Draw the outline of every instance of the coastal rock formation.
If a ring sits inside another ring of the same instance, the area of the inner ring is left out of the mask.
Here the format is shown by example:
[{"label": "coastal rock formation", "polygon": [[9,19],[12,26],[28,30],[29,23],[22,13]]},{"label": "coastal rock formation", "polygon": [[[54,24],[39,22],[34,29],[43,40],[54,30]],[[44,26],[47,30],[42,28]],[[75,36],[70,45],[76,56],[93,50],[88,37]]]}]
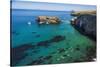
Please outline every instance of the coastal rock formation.
[{"label": "coastal rock formation", "polygon": [[78,16],[86,14],[92,15],[90,14],[95,15],[96,15],[96,11],[94,10],[89,10],[87,11],[72,11],[71,15],[74,16]]},{"label": "coastal rock formation", "polygon": [[38,16],[37,21],[39,24],[56,24],[60,23],[60,19],[58,17],[54,16]]},{"label": "coastal rock formation", "polygon": [[77,18],[73,18],[71,21],[71,23],[79,32],[88,36],[94,40],[96,40],[96,14],[80,14],[82,15],[74,16]]}]

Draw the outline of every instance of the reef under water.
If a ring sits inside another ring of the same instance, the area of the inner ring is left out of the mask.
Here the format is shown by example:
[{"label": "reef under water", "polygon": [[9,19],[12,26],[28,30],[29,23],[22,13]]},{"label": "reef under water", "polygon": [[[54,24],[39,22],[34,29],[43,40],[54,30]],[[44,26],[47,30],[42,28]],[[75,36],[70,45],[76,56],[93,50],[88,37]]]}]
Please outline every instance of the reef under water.
[{"label": "reef under water", "polygon": [[[36,65],[53,64],[68,63],[83,62],[87,62],[94,61],[95,58],[96,60],[96,41],[95,41],[91,39],[86,36],[85,36],[80,33],[70,24],[70,19],[73,17],[70,14],[70,12],[67,12],[67,14],[63,11],[44,11],[39,10],[37,11],[27,10],[29,11],[21,10],[13,10],[12,13],[12,18],[11,41],[11,66],[19,66]],[[35,20],[38,15],[56,16],[60,18],[61,20],[60,24],[51,24],[45,25],[47,24],[38,25],[36,21]],[[25,12],[29,14],[20,15],[17,13],[21,12]],[[31,25],[28,25],[27,22],[31,21]]]}]

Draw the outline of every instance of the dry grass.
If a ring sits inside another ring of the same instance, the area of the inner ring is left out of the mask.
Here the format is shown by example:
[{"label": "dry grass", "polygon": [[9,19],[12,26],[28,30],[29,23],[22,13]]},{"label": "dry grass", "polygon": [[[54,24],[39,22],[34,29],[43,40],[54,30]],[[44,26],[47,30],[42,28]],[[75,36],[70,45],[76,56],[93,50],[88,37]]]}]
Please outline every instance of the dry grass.
[{"label": "dry grass", "polygon": [[88,10],[86,11],[76,11],[71,14],[73,15],[77,15],[75,16],[86,14],[91,14],[95,15],[96,14],[96,10]]}]

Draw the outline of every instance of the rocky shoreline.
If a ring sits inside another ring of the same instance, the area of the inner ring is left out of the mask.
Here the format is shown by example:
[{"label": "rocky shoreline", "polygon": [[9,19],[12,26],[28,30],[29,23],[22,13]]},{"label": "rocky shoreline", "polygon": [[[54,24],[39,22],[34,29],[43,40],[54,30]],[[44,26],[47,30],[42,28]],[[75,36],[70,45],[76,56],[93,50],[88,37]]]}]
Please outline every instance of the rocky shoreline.
[{"label": "rocky shoreline", "polygon": [[86,11],[88,12],[85,11],[81,12],[83,11],[79,12],[73,12],[71,15],[75,17],[71,19],[71,25],[81,33],[96,41],[96,11]]}]

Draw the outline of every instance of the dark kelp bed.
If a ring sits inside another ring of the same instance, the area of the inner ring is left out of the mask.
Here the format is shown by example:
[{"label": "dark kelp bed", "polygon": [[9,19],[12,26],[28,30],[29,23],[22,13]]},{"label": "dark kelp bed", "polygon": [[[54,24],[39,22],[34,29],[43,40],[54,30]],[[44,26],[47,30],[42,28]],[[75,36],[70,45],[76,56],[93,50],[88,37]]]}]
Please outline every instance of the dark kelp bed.
[{"label": "dark kelp bed", "polygon": [[[68,63],[83,62],[89,62],[94,61],[95,58],[96,60],[96,41],[82,34],[77,30],[70,24],[70,20],[72,19],[72,15],[71,17],[70,13],[66,15],[66,12],[58,12],[58,14],[57,16],[62,20],[60,24],[56,24],[54,25],[50,24],[46,25],[47,24],[40,25],[39,26],[35,20],[37,16],[33,16],[34,14],[31,16],[25,16],[27,15],[21,16],[14,16],[13,25],[12,24],[13,28],[11,34],[12,38],[11,47],[11,66],[17,66],[34,65],[52,64]],[[30,19],[32,23],[33,21],[32,25],[28,26],[25,22],[28,22]],[[55,12],[50,12],[54,15],[55,15]],[[46,12],[45,10],[43,14],[46,14]],[[47,14],[49,14],[48,12]],[[30,11],[29,12],[30,14]],[[39,14],[39,11],[38,12]],[[26,18],[28,19],[25,19]]]},{"label": "dark kelp bed", "polygon": [[[83,48],[82,47],[82,46],[78,44],[74,46],[76,47],[72,48],[71,49],[71,45],[70,45],[66,42],[66,45],[69,45],[69,46],[70,47],[59,48],[55,50],[57,51],[52,52],[46,56],[40,56],[35,60],[30,59],[32,58],[30,57],[29,56],[28,60],[32,60],[31,62],[27,64],[24,65],[34,65],[49,64],[53,64],[58,63],[56,64],[61,63],[68,63],[72,62],[70,63],[77,62],[86,62],[93,61],[93,58],[96,58],[96,45],[88,45]],[[27,56],[32,54],[35,55],[41,51],[37,49],[42,48],[43,48],[45,53],[45,49],[48,49],[52,48],[51,45],[52,47],[52,43],[56,43],[62,41],[66,39],[64,36],[59,35],[57,36],[56,36],[53,38],[49,40],[43,41],[40,42],[35,45],[31,44],[33,43],[24,44],[21,46],[15,48],[11,48],[12,55],[11,56],[11,63],[12,65],[10,66],[17,65],[17,63],[25,58],[27,58]],[[77,55],[79,52],[82,53],[84,53],[84,55],[85,56],[81,56],[80,54],[80,57],[74,58],[74,57],[78,55],[71,56],[70,53],[73,53],[74,51]],[[28,49],[29,51],[31,52],[27,53]],[[56,61],[57,59],[57,62],[52,62],[55,61]],[[86,52],[85,53],[84,52],[85,49]],[[57,46],[56,44],[55,46]]]}]

